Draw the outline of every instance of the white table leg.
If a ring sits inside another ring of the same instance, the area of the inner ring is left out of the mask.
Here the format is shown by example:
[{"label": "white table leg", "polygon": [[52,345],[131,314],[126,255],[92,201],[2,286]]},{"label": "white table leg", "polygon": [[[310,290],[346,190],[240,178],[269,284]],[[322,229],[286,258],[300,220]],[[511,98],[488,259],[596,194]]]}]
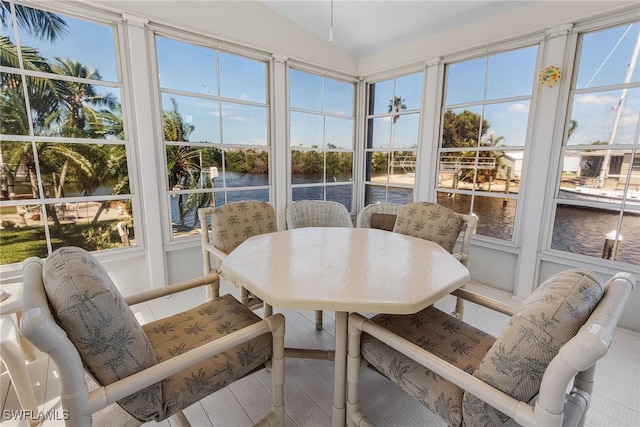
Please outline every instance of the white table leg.
[{"label": "white table leg", "polygon": [[[1,336],[0,347],[0,357],[6,366],[11,382],[16,392],[20,404],[23,410],[29,411],[35,418],[39,412],[30,378],[26,365],[16,325],[13,320],[9,315],[2,315],[0,318],[0,332]],[[36,419],[27,419],[29,425],[36,425],[40,422]]]},{"label": "white table leg", "polygon": [[348,312],[335,312],[335,350],[334,373],[334,399],[332,419],[332,426],[336,427],[345,425],[346,419],[346,376],[347,354],[347,336]]}]

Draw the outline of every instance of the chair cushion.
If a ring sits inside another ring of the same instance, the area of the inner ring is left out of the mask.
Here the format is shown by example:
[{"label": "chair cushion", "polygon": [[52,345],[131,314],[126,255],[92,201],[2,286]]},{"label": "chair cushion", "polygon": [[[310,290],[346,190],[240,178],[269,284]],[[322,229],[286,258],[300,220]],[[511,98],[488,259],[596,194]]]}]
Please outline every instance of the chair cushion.
[{"label": "chair cushion", "polygon": [[[604,292],[603,286],[597,276],[586,270],[575,269],[562,272],[548,279],[530,295],[512,317],[508,326],[498,338],[475,371],[474,376],[499,389],[520,401],[529,402],[538,392],[543,374],[550,362],[564,344],[573,337],[588,318],[600,300]],[[465,393],[463,405],[464,421],[466,426],[485,425],[490,421],[484,402],[469,393]],[[498,413],[502,420],[509,420],[504,414]]]},{"label": "chair cushion", "polygon": [[[150,343],[134,315],[104,269],[90,253],[78,247],[64,247],[55,251],[46,259],[43,270],[44,285],[52,313],[56,321],[65,331],[76,348],[87,370],[104,386],[112,383],[156,364],[156,358]],[[161,385],[157,383],[127,397],[118,402],[126,410],[138,419],[145,421],[153,418],[161,412]]]},{"label": "chair cushion", "polygon": [[[494,342],[494,337],[431,306],[415,314],[409,315],[394,315],[382,314],[374,317],[370,320],[391,331],[461,369],[471,374],[475,369]],[[461,410],[463,395],[463,390],[412,360],[367,334],[362,334],[361,354],[363,358],[431,411],[437,414],[451,426],[459,426],[462,422]]]},{"label": "chair cushion", "polygon": [[393,231],[399,233],[432,241],[437,243],[448,251],[452,253],[454,248],[459,234],[464,224],[461,218],[452,210],[434,203],[424,202],[415,202],[405,205],[399,212]]},{"label": "chair cushion", "polygon": [[372,213],[370,221],[370,227],[372,228],[384,230],[389,231],[393,231],[395,224],[397,216],[392,214]]},{"label": "chair cushion", "polygon": [[[143,325],[143,329],[149,338],[159,362],[167,360],[262,320],[257,315],[230,295],[224,295],[182,313]],[[261,366],[272,357],[272,341],[271,334],[267,333],[252,340],[230,349],[163,380],[162,392],[166,417],[185,408]]]},{"label": "chair cushion", "polygon": [[228,254],[234,249],[251,236],[277,231],[277,226],[274,209],[271,205],[265,202],[251,201],[236,202],[224,205],[214,209],[211,219],[211,225],[213,232],[213,243],[215,247]]}]

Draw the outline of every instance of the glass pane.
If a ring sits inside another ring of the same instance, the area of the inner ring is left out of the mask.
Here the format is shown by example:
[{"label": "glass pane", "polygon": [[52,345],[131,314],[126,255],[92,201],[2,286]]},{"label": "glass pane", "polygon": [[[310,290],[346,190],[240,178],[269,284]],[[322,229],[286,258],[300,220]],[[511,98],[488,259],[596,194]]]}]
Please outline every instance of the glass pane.
[{"label": "glass pane", "polygon": [[325,78],[324,112],[339,114],[349,116],[353,116],[354,104],[354,94],[355,88],[353,84]]},{"label": "glass pane", "polygon": [[404,204],[409,203],[413,201],[413,189],[409,188],[391,187],[387,187],[387,199],[389,203],[393,203]]},{"label": "glass pane", "polygon": [[336,186],[332,185],[326,187],[326,200],[330,201],[334,201],[343,204],[346,208],[350,213],[352,209],[352,199],[353,185],[340,185]]},{"label": "glass pane", "polygon": [[162,94],[163,121],[164,137],[166,141],[183,141],[216,143],[220,143],[219,103],[215,101],[183,96],[164,94]]},{"label": "glass pane", "polygon": [[129,193],[128,171],[126,149],[124,145],[110,144],[43,144],[38,144],[38,158],[45,197],[75,197]]},{"label": "glass pane", "polygon": [[[30,131],[24,96],[22,81],[20,75],[8,73],[0,73],[0,84],[2,89],[0,92],[0,133],[7,135],[29,135]],[[39,114],[46,115],[47,109],[40,112],[44,106],[42,102],[40,102],[35,105],[31,105],[32,109],[36,110]],[[45,101],[42,97],[38,97],[38,101]]]},{"label": "glass pane", "polygon": [[637,255],[640,254],[640,204],[638,204],[629,211],[625,211],[623,218],[622,226],[619,243],[619,247],[617,251],[618,259],[620,261],[627,262],[631,264],[640,265],[640,257]]},{"label": "glass pane", "polygon": [[255,190],[250,190],[228,191],[227,196],[228,203],[237,202],[247,200],[256,200],[265,202],[269,202],[269,189],[257,189]]},{"label": "glass pane", "polygon": [[292,171],[291,180],[291,184],[319,183],[324,182],[324,155],[322,152],[314,151],[291,150],[292,159],[291,170]]},{"label": "glass pane", "polygon": [[446,97],[445,105],[451,105],[481,101],[483,97],[487,59],[485,58],[480,58],[472,60],[447,65],[446,78]]},{"label": "glass pane", "polygon": [[230,187],[259,186],[269,186],[269,181],[268,167],[269,163],[268,150],[238,149],[233,149],[231,150],[225,150],[225,186]]},{"label": "glass pane", "polygon": [[365,206],[370,204],[381,203],[386,203],[386,186],[379,186],[367,184],[365,186]]},{"label": "glass pane", "polygon": [[369,172],[368,180],[375,182],[382,182],[387,183],[390,171],[389,167],[391,163],[390,158],[391,153],[387,152],[369,152],[367,155],[367,162],[366,166]]},{"label": "glass pane", "polygon": [[323,147],[323,137],[324,117],[320,115],[290,111],[290,144],[292,148],[297,147],[301,147],[316,148]]},{"label": "glass pane", "polygon": [[2,28],[1,36],[6,38],[6,44],[4,43],[0,44],[0,66],[5,66],[17,68],[20,68],[17,55],[11,53],[16,50],[13,22],[10,15],[7,12],[6,17],[7,18],[0,21],[0,28]]},{"label": "glass pane", "polygon": [[219,148],[208,148],[189,146],[166,145],[166,149],[168,178],[168,188],[171,190],[176,190],[202,188],[212,188],[217,178],[218,185],[222,185],[222,154]]},{"label": "glass pane", "polygon": [[394,80],[388,80],[380,82],[374,83],[370,86],[371,103],[373,106],[373,111],[369,114],[382,114],[390,112],[389,106],[394,94],[393,89]]},{"label": "glass pane", "polygon": [[461,194],[442,192],[437,192],[437,203],[450,209],[456,212],[463,214],[471,214],[471,204],[472,196],[467,194]]},{"label": "glass pane", "polygon": [[353,182],[353,152],[326,152],[326,182]]},{"label": "glass pane", "polygon": [[495,99],[519,96],[531,95],[534,82],[534,78],[537,55],[537,46],[531,46],[494,55],[489,58],[489,70],[487,88],[487,99]]},{"label": "glass pane", "polygon": [[46,207],[49,220],[49,227],[51,235],[52,250],[65,246],[78,246],[90,251],[100,250],[135,245],[135,235],[134,231],[132,205],[130,199],[115,201],[111,200],[47,205]]},{"label": "glass pane", "polygon": [[8,206],[0,207],[0,240],[2,243],[2,250],[0,250],[0,262],[2,265],[21,262],[27,258],[33,256],[44,258],[48,255],[47,242],[45,238],[44,223],[42,216],[40,205],[22,205],[20,206]]},{"label": "glass pane", "polygon": [[584,34],[582,41],[576,86],[578,89],[623,83],[624,82],[640,82],[640,67],[636,66],[631,76],[626,75],[637,42],[640,37],[640,23],[633,23],[600,31]]},{"label": "glass pane", "polygon": [[491,197],[474,196],[473,203],[473,213],[478,216],[477,234],[493,238],[504,240],[511,240],[514,226],[516,207],[516,200]]},{"label": "glass pane", "polygon": [[481,138],[481,146],[525,146],[530,101],[521,101],[486,105],[484,109],[484,118],[486,125],[483,136]]},{"label": "glass pane", "polygon": [[197,212],[199,208],[204,207],[212,206],[212,192],[205,193],[177,194],[168,195],[170,204],[172,231],[174,236],[193,234],[200,229],[200,224],[198,218]]},{"label": "glass pane", "polygon": [[379,117],[381,118],[369,119],[369,132],[370,132],[368,148],[387,148],[391,146],[391,123],[392,121],[390,117]]},{"label": "glass pane", "polygon": [[417,148],[418,144],[418,138],[420,122],[419,123],[420,115],[416,113],[417,114],[412,114],[397,116],[397,120],[391,120],[391,148]]},{"label": "glass pane", "polygon": [[325,123],[326,129],[325,140],[326,144],[324,146],[329,149],[353,149],[354,139],[354,123],[353,119],[346,119],[331,117],[325,117]]},{"label": "glass pane", "polygon": [[30,77],[27,81],[30,103],[38,108],[32,108],[32,118],[34,122],[34,128],[37,135],[105,139],[124,139],[119,89],[109,87],[62,80],[44,79]]},{"label": "glass pane", "polygon": [[568,131],[567,145],[579,145],[630,144],[634,142],[635,132],[638,125],[638,105],[640,105],[640,88],[596,92],[585,94],[576,94],[573,99],[572,113]]},{"label": "glass pane", "polygon": [[0,180],[1,200],[38,198],[39,196],[33,151],[31,143],[22,142],[0,141]]},{"label": "glass pane", "polygon": [[[486,120],[482,120],[480,106],[461,109],[447,109],[444,114],[443,120],[442,143],[442,148],[478,147],[479,137],[487,132],[488,124]],[[482,130],[480,128],[482,122]]]},{"label": "glass pane", "polygon": [[324,200],[324,186],[316,186],[312,187],[298,187],[292,188],[292,201],[303,200]]},{"label": "glass pane", "polygon": [[493,180],[493,187],[492,191],[515,194],[519,193],[519,188],[523,163],[524,154],[524,150],[512,150],[508,151],[503,151],[501,156],[497,157],[497,168]]},{"label": "glass pane", "polygon": [[210,49],[162,37],[156,35],[156,41],[158,68],[160,87],[211,95],[218,95],[216,64],[216,52]]},{"label": "glass pane", "polygon": [[496,164],[491,162],[491,160],[483,159],[476,160],[476,152],[440,152],[439,187],[444,188],[470,190],[474,188],[476,166],[493,168]]},{"label": "glass pane", "polygon": [[415,181],[416,152],[406,151],[401,152],[397,151],[391,153],[392,157],[391,158],[389,179],[389,183],[394,184],[414,185]]},{"label": "glass pane", "polygon": [[558,204],[556,209],[551,248],[572,253],[596,257],[602,257],[605,247],[606,234],[616,230],[619,216],[619,212],[615,212]]},{"label": "glass pane", "polygon": [[232,103],[222,103],[222,114],[223,144],[232,144],[268,146],[268,128],[267,107],[252,106]]},{"label": "glass pane", "polygon": [[403,100],[401,110],[415,110],[420,109],[421,105],[423,72],[417,73],[398,78],[396,79],[395,96]]},{"label": "glass pane", "polygon": [[220,96],[227,98],[266,103],[266,65],[264,62],[225,53],[219,53],[220,81]]},{"label": "glass pane", "polygon": [[631,168],[631,179],[627,195],[627,199],[630,207],[636,205],[640,212],[640,192],[633,186],[640,181],[640,162],[637,155],[634,162],[631,161],[631,150],[566,150],[563,162],[563,171],[558,196],[560,198],[598,204],[600,208],[616,211],[620,210],[629,171]]},{"label": "glass pane", "polygon": [[[19,30],[21,45],[37,49],[39,54],[50,62],[55,73],[70,76],[114,82],[118,81],[113,27],[83,20],[60,14],[50,13],[26,7],[22,7],[25,12],[30,15],[43,17],[43,21],[32,27],[28,28],[23,25],[19,25]],[[46,20],[47,25],[39,25]],[[53,39],[48,35],[53,33]]]},{"label": "glass pane", "polygon": [[318,112],[322,111],[322,77],[301,71],[290,69],[290,79],[289,83],[290,91],[290,107],[312,110]]}]

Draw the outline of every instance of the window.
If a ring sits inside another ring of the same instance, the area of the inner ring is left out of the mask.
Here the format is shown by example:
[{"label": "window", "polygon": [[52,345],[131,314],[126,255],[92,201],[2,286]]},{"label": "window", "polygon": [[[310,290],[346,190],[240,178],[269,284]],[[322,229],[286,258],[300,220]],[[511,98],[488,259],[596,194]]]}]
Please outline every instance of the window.
[{"label": "window", "polygon": [[640,46],[640,24],[636,23],[585,33],[580,36],[575,75],[572,84],[569,111],[562,150],[562,172],[557,182],[553,228],[550,245],[552,249],[585,256],[611,259],[640,265],[640,162],[638,107],[640,103],[640,70],[637,63]]},{"label": "window", "polygon": [[200,229],[196,209],[207,206],[219,206],[231,202],[249,199],[270,201],[269,154],[269,110],[267,102],[267,66],[266,62],[176,40],[157,35],[156,40],[158,70],[162,108],[162,118],[167,170],[167,201],[171,214],[172,238],[192,234]]},{"label": "window", "polygon": [[369,84],[367,127],[367,142],[365,152],[365,205],[381,202],[405,204],[413,201],[413,192],[420,125],[420,111],[422,100],[423,73],[421,72],[375,83]]},{"label": "window", "polygon": [[445,100],[442,110],[442,125],[437,182],[437,202],[461,213],[472,213],[478,216],[477,234],[492,238],[509,241],[513,240],[517,202],[520,195],[519,191],[538,47],[531,46],[451,64],[446,67]]},{"label": "window", "polygon": [[0,24],[2,28],[0,116],[0,238],[2,245],[0,264],[19,263],[29,256],[45,257],[60,246],[74,245],[90,250],[99,250],[136,244],[133,222],[132,191],[129,186],[129,144],[123,110],[115,25],[99,23],[3,1],[0,5]]},{"label": "window", "polygon": [[342,203],[351,211],[353,198],[353,172],[355,129],[354,122],[355,88],[354,84],[293,69],[289,69],[289,108],[292,200],[327,200]]}]

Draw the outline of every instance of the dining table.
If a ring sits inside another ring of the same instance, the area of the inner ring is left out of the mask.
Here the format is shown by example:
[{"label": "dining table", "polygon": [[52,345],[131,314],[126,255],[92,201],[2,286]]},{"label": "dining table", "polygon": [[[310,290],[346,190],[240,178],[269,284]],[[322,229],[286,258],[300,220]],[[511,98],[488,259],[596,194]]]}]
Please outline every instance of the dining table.
[{"label": "dining table", "polygon": [[257,235],[249,238],[228,254],[220,266],[220,273],[223,280],[244,288],[276,309],[335,311],[334,387],[332,422],[333,426],[343,426],[346,420],[346,390],[347,338],[348,316],[349,312],[403,314],[411,314],[420,311],[469,281],[469,271],[453,255],[434,242],[384,230],[364,228],[328,227],[306,227]]}]

